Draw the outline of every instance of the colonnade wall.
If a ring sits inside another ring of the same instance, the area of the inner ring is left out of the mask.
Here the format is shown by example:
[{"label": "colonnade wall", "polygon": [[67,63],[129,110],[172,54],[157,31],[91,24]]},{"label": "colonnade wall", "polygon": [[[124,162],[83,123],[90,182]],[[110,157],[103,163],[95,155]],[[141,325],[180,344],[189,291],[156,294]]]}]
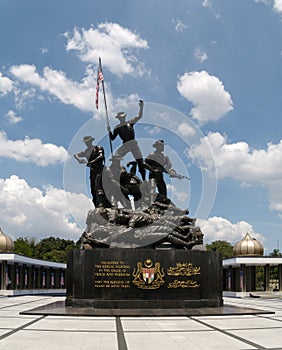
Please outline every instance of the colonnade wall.
[{"label": "colonnade wall", "polygon": [[61,291],[65,290],[66,278],[66,264],[47,262],[24,257],[14,254],[0,254],[0,294],[5,295],[25,294],[23,293],[31,291],[37,292],[41,291],[43,293],[49,291]]},{"label": "colonnade wall", "polygon": [[[234,265],[226,263],[223,263],[223,292],[237,292],[241,293],[254,292],[282,292],[282,257],[281,259],[281,263],[275,264],[265,263],[262,259],[260,266],[259,262],[253,265],[249,265],[245,263],[238,264]],[[274,267],[278,268],[278,279],[274,285],[271,275],[271,269]],[[263,279],[261,283],[258,283],[258,269],[259,267],[264,270],[262,272]],[[275,288],[272,286],[275,285]]]}]

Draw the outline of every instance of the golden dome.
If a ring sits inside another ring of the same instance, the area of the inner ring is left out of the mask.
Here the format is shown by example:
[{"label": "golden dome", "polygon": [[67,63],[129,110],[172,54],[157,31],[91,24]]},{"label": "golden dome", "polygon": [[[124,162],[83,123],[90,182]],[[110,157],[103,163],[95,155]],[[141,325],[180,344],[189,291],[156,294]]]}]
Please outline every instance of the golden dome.
[{"label": "golden dome", "polygon": [[263,256],[264,250],[264,248],[262,244],[254,238],[251,237],[249,233],[246,233],[245,237],[241,240],[235,244],[233,251],[233,256]]},{"label": "golden dome", "polygon": [[14,250],[14,243],[12,239],[8,236],[4,234],[0,227],[0,252],[10,252]]}]

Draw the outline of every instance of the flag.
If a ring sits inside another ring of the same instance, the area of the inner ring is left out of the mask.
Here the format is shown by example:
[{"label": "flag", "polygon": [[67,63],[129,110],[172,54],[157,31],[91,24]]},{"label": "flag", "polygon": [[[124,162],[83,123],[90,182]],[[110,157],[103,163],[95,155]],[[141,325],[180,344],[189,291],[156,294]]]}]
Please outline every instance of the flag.
[{"label": "flag", "polygon": [[28,273],[26,269],[24,272],[24,283],[26,287],[28,284]]},{"label": "flag", "polygon": [[36,270],[34,270],[33,279],[33,283],[35,289],[37,283],[36,282]]},{"label": "flag", "polygon": [[63,272],[61,272],[60,277],[60,286],[63,287],[64,285],[64,276]]},{"label": "flag", "polygon": [[8,287],[10,281],[9,280],[8,267],[6,266],[5,272],[6,270],[5,277],[6,283],[6,287]]},{"label": "flag", "polygon": [[19,275],[19,271],[17,267],[16,272],[16,285],[19,286],[20,284]]},{"label": "flag", "polygon": [[101,66],[101,64],[99,61],[99,66],[97,76],[96,93],[96,107],[98,110],[99,96],[99,89],[100,81],[103,81],[104,79]]},{"label": "flag", "polygon": [[45,271],[43,271],[42,274],[42,286],[43,288],[46,287],[46,280]]},{"label": "flag", "polygon": [[55,285],[55,278],[53,270],[51,273],[51,287],[54,287]]}]

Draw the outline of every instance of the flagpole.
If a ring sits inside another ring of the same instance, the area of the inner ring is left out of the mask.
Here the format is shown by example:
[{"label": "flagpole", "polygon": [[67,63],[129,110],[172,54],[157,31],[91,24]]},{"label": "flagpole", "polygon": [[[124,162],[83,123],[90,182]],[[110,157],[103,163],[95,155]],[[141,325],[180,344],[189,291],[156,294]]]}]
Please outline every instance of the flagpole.
[{"label": "flagpole", "polygon": [[[102,81],[103,94],[104,98],[104,102],[106,115],[107,129],[110,130],[110,126],[109,121],[108,112],[106,100],[105,90],[104,83],[104,78]],[[109,138],[110,148],[111,154],[113,154],[112,141],[110,135],[110,131],[108,132]],[[99,68],[101,71],[102,73],[102,68],[101,59],[99,56]]]}]

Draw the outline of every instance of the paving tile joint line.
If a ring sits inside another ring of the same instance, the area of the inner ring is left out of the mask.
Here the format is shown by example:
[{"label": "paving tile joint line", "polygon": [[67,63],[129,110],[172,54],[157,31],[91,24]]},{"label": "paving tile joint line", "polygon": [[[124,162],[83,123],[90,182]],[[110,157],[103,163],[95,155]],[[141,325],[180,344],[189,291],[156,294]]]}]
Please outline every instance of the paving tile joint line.
[{"label": "paving tile joint line", "polygon": [[29,322],[28,322],[25,324],[19,327],[14,329],[9,332],[4,334],[1,336],[0,337],[0,341],[20,331],[31,325],[32,325],[41,320],[47,317],[44,315],[40,317]]}]

